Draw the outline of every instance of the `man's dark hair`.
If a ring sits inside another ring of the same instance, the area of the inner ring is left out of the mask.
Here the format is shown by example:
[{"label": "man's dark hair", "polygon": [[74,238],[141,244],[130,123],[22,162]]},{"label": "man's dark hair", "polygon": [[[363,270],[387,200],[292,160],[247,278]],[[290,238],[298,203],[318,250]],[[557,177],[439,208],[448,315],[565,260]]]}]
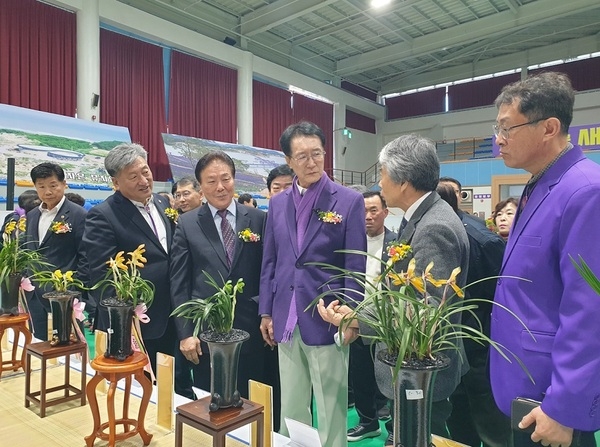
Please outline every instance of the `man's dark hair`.
[{"label": "man's dark hair", "polygon": [[458,186],[460,192],[461,190],[462,192],[462,186],[460,182],[456,179],[451,177],[443,176],[445,177],[440,177],[439,182],[443,182],[452,183]]},{"label": "man's dark hair", "polygon": [[384,209],[388,208],[385,200],[381,194],[380,191],[370,191],[362,192],[363,198],[378,197],[380,198],[382,204],[382,208]]},{"label": "man's dark hair", "polygon": [[454,190],[451,186],[446,183],[439,183],[436,190],[440,197],[445,201],[451,206],[455,213],[458,213],[458,202],[456,194]]},{"label": "man's dark hair", "polygon": [[178,183],[179,182],[174,182],[171,188],[171,194],[174,195],[175,195],[177,189]]},{"label": "man's dark hair", "polygon": [[250,202],[252,202],[253,198],[252,198],[251,194],[247,193],[242,193],[244,194],[240,194],[238,198],[238,203],[243,204]]},{"label": "man's dark hair", "polygon": [[68,199],[68,200],[74,203],[83,207],[85,204],[85,198],[82,196],[76,193],[70,192],[68,192],[63,195]]},{"label": "man's dark hair", "polygon": [[313,123],[306,121],[301,121],[301,122],[288,126],[281,135],[279,142],[282,150],[286,156],[291,157],[291,141],[294,137],[301,136],[315,136],[319,138],[323,147],[325,147],[325,136],[320,127]]},{"label": "man's dark hair", "polygon": [[235,178],[235,173],[236,171],[234,162],[231,157],[224,152],[219,150],[215,150],[207,153],[201,157],[197,164],[195,168],[195,177],[199,182],[201,174],[206,167],[212,162],[216,160],[221,161],[230,166],[233,178]]},{"label": "man's dark hair", "polygon": [[278,177],[283,176],[289,176],[293,177],[294,173],[292,169],[286,164],[282,164],[272,169],[269,173],[266,180],[267,185],[267,189],[270,191],[273,180]]},{"label": "man's dark hair", "polygon": [[561,133],[566,135],[572,120],[575,97],[575,92],[567,75],[562,73],[554,72],[544,72],[537,75],[531,76],[523,80],[506,85],[496,99],[495,104],[498,109],[503,105],[509,105],[519,99],[518,111],[531,121],[542,120],[553,117],[557,118],[561,124]]},{"label": "man's dark hair", "polygon": [[194,190],[199,192],[200,190],[200,186],[199,181],[191,176],[187,176],[182,178],[176,183],[176,188],[178,187],[180,186],[184,187],[188,185],[191,185]]},{"label": "man's dark hair", "polygon": [[65,181],[65,174],[63,168],[57,164],[49,162],[45,162],[39,164],[33,168],[30,173],[31,178],[34,184],[39,179],[45,179],[51,177],[55,175],[60,182]]},{"label": "man's dark hair", "polygon": [[23,192],[19,195],[18,200],[18,206],[28,212],[35,207],[40,205],[41,202],[39,198],[36,190],[32,189]]}]

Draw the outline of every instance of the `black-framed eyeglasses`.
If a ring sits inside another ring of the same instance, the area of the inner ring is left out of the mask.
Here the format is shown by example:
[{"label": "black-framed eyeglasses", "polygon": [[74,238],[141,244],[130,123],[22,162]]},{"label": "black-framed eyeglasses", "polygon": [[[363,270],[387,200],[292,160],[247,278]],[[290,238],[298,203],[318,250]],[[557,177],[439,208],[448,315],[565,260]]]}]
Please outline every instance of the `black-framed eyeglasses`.
[{"label": "black-framed eyeglasses", "polygon": [[541,119],[532,120],[528,122],[508,127],[509,128],[503,128],[496,124],[493,125],[493,132],[496,137],[500,137],[506,140],[510,138],[509,132],[514,129],[525,126],[530,125],[536,124],[539,122],[544,120],[544,118],[539,118]]}]

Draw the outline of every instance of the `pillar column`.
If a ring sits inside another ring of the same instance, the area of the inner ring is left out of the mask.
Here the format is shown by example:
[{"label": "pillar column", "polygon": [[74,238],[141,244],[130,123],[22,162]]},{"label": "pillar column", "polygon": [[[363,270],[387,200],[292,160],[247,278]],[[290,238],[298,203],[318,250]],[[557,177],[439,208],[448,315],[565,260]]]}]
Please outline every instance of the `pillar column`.
[{"label": "pillar column", "polygon": [[77,12],[77,118],[93,121],[99,121],[101,100],[100,93],[100,33],[99,0],[85,0],[82,7]]},{"label": "pillar column", "polygon": [[237,113],[238,135],[238,144],[252,146],[253,142],[253,90],[252,86],[253,66],[253,54],[244,50],[241,65],[237,71]]}]

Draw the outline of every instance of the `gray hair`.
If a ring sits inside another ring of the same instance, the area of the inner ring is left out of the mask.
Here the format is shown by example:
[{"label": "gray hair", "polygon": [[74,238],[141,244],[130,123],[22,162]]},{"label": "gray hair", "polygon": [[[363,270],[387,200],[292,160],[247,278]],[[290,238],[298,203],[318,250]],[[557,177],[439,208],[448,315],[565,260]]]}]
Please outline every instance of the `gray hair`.
[{"label": "gray hair", "polygon": [[399,137],[386,145],[381,151],[379,155],[379,162],[386,171],[392,181],[397,184],[408,182],[417,190],[427,192],[435,190],[439,181],[440,167],[435,145],[432,140],[413,134],[407,134]]},{"label": "gray hair", "polygon": [[143,158],[147,163],[147,152],[141,145],[134,143],[122,143],[110,150],[104,161],[105,168],[111,177],[117,176],[121,170],[135,162],[139,157]]},{"label": "gray hair", "polygon": [[200,192],[201,189],[198,180],[193,177],[189,176],[188,176],[181,178],[177,183],[177,187],[182,186],[180,187],[184,187],[190,185],[191,185],[194,190],[198,192]]},{"label": "gray hair", "polygon": [[531,121],[542,120],[553,117],[557,118],[561,124],[561,133],[566,135],[572,120],[575,97],[575,92],[567,75],[556,72],[545,72],[538,75],[532,76],[524,80],[515,82],[505,86],[495,101],[496,107],[512,104],[515,100],[519,100],[518,111]]}]

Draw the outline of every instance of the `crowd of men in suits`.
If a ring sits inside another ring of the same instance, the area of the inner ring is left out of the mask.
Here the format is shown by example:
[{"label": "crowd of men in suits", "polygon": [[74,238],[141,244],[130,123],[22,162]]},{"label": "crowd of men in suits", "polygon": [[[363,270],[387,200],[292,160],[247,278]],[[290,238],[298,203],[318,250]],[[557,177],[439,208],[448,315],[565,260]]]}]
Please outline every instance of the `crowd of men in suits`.
[{"label": "crowd of men in suits", "polygon": [[[514,436],[514,445],[593,446],[593,430],[600,428],[598,358],[600,305],[566,257],[581,254],[594,268],[600,265],[600,253],[585,242],[600,217],[600,169],[567,141],[567,131],[572,117],[573,91],[566,76],[549,73],[507,86],[498,98],[497,140],[507,166],[526,169],[534,175],[521,200],[502,266],[503,243],[492,236],[483,224],[459,211],[452,191],[460,192],[460,182],[447,178],[440,182],[440,167],[434,143],[417,135],[404,135],[387,144],[379,154],[381,194],[362,194],[332,181],[324,172],[325,138],[320,127],[305,121],[290,126],[282,133],[280,144],[290,170],[267,178],[267,184],[273,192],[267,213],[234,201],[236,165],[225,152],[209,152],[197,162],[194,179],[176,185],[184,213],[175,221],[165,213],[170,200],[153,192],[153,180],[145,149],[136,144],[121,144],[110,151],[104,163],[117,191],[87,213],[64,199],[65,175],[58,165],[43,162],[30,172],[42,204],[28,213],[27,235],[52,263],[62,270],[79,268],[90,285],[105,276],[107,260],[119,251],[131,251],[145,243],[147,263],[141,274],[155,284],[155,299],[141,332],[154,368],[157,351],[176,356],[176,392],[194,399],[192,384],[208,390],[210,365],[206,346],[192,334],[191,326],[169,317],[171,309],[189,299],[210,296],[203,272],[225,280],[243,278],[246,286],[238,298],[234,326],[252,334],[241,350],[238,387],[245,397],[249,378],[276,386],[276,413],[311,425],[313,399],[316,406],[319,435],[324,447],[344,447],[348,442],[380,434],[375,397],[378,389],[388,398],[393,399],[391,368],[372,360],[373,347],[354,340],[371,329],[354,321],[336,341],[337,329],[343,314],[353,311],[326,293],[316,312],[306,310],[320,293],[341,289],[359,301],[365,292],[352,278],[334,277],[322,264],[377,276],[382,266],[369,263],[359,251],[384,256],[386,241],[397,239],[410,244],[418,272],[433,261],[433,277],[447,279],[458,265],[462,270],[458,284],[499,272],[508,276],[493,287],[476,292],[496,298],[515,314],[492,309],[491,335],[521,359],[510,364],[493,351],[463,345],[462,339],[453,339],[454,349],[447,350],[451,365],[439,373],[433,388],[432,432],[490,446],[510,446],[512,441],[507,421],[511,399],[526,396],[542,403],[521,420],[522,428],[535,423],[533,434]],[[28,298],[36,337],[45,339],[47,309],[37,290]],[[347,431],[349,356],[360,422]],[[383,228],[386,205],[403,210],[404,219],[397,236]],[[68,234],[47,231],[56,220],[70,225]],[[525,336],[514,315],[529,325],[539,344]],[[107,329],[106,313],[97,306],[96,329]],[[486,269],[481,265],[488,249],[498,254]],[[479,316],[489,332],[489,308]],[[406,271],[410,258],[405,258],[395,268]],[[478,411],[498,422],[487,425]],[[95,290],[90,296],[97,304],[102,296]],[[460,314],[454,314],[451,324],[461,324]],[[386,447],[394,443],[390,425]],[[580,327],[587,332],[585,340],[577,334]],[[432,302],[441,299],[432,288]],[[244,229],[254,237],[240,237]],[[278,430],[287,435],[285,423]],[[533,385],[526,370],[536,379]],[[521,276],[532,282],[518,282]]]}]

